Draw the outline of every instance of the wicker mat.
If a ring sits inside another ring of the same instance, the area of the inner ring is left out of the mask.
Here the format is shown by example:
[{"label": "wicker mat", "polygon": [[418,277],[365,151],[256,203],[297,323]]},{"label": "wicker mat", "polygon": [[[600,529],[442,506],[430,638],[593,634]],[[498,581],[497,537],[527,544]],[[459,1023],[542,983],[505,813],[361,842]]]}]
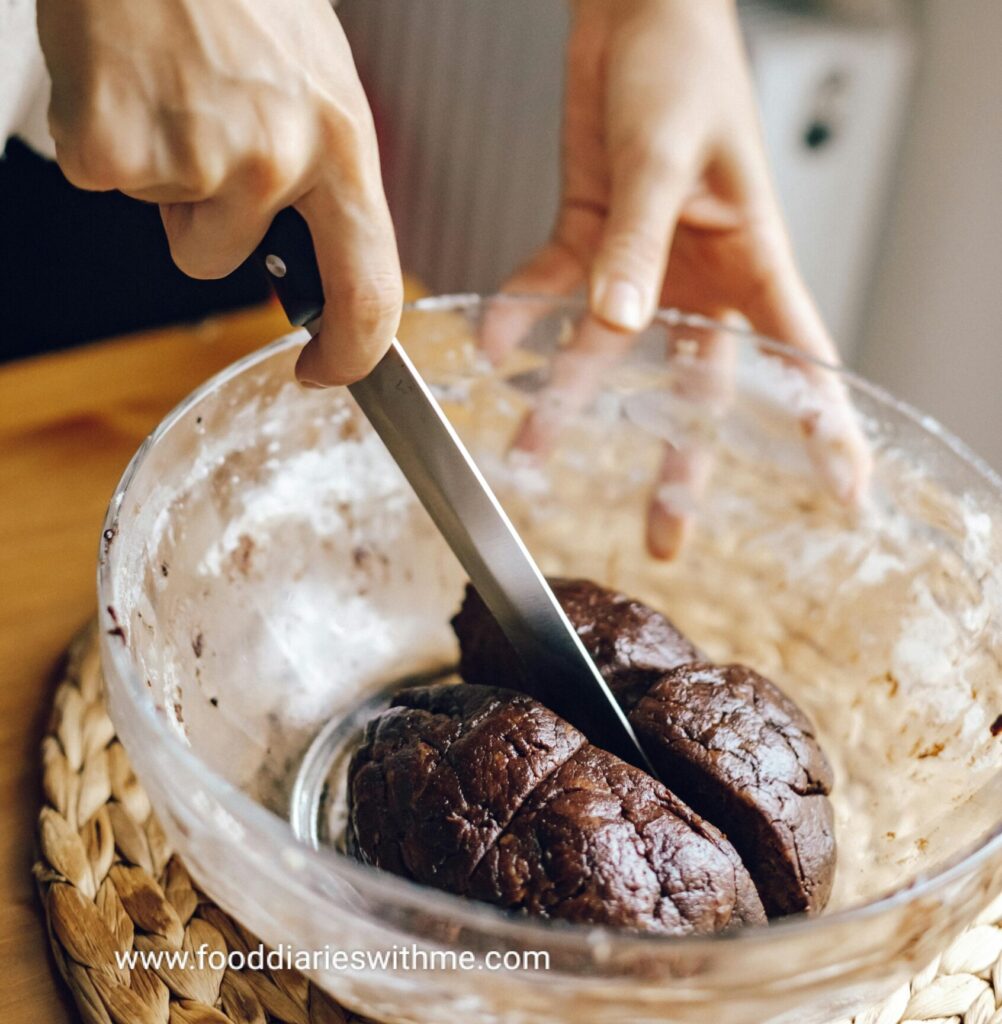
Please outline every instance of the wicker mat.
[{"label": "wicker mat", "polygon": [[[87,1024],[321,1024],[360,1021],[297,972],[286,970],[172,970],[119,969],[115,951],[210,947],[222,951],[258,948],[258,941],[196,888],[179,859],[174,856],[106,713],[94,627],[89,627],[73,641],[55,697],[51,720],[41,748],[45,802],[38,817],[38,859],[34,869],[56,963]],[[883,1004],[855,1018],[855,1024],[897,1024],[902,1021],[1002,1024],[1002,897],[936,961]]]}]

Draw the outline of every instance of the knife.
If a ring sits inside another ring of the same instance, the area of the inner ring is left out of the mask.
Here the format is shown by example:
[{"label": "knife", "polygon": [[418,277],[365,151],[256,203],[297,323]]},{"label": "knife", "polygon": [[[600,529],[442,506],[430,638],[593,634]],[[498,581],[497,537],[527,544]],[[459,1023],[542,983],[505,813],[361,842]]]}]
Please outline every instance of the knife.
[{"label": "knife", "polygon": [[[430,390],[396,338],[369,376],[349,386],[349,391],[396,462],[532,677],[547,704],[554,712],[579,724],[590,741],[649,773],[655,774],[625,715],[497,499]],[[323,290],[309,227],[298,212],[289,207],[278,214],[254,255],[269,275],[290,322],[317,334],[324,303]]]}]

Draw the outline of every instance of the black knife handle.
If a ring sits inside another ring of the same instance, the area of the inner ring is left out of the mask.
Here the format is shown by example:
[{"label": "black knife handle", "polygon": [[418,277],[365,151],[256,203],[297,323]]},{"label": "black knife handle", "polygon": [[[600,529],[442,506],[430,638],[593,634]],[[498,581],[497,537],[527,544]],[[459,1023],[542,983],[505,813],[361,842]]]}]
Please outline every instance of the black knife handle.
[{"label": "black knife handle", "polygon": [[261,242],[255,250],[252,258],[264,268],[292,325],[302,326],[319,317],[324,307],[324,294],[311,233],[305,220],[292,206],[278,212]]}]

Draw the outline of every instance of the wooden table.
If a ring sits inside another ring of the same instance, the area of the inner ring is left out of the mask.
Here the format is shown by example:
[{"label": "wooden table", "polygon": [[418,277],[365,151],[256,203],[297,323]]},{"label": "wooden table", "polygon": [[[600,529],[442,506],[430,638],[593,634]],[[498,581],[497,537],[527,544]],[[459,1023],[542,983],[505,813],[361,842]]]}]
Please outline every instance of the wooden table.
[{"label": "wooden table", "polygon": [[0,367],[0,809],[0,1021],[4,1024],[60,1024],[77,1019],[50,962],[46,936],[31,874],[35,823],[40,799],[38,742],[47,712],[54,670],[71,635],[94,613],[96,552],[101,521],[108,501],[127,462],[143,438],[181,397],[232,360],[286,332],[289,326],[277,306],[268,306],[189,326],[136,335]]}]

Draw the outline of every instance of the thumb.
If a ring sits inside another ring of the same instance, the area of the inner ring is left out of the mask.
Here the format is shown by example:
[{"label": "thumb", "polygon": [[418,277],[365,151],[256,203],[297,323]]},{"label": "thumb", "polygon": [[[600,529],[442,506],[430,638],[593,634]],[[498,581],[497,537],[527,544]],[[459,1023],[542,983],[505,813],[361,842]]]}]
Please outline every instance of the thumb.
[{"label": "thumb", "polygon": [[325,297],[321,330],[302,350],[296,366],[296,377],[304,384],[329,386],[353,383],[365,376],[385,353],[398,329],[403,301],[403,284],[392,223],[381,189],[372,189],[368,196],[343,203],[333,191],[319,186],[294,204],[307,221],[312,234]]}]

